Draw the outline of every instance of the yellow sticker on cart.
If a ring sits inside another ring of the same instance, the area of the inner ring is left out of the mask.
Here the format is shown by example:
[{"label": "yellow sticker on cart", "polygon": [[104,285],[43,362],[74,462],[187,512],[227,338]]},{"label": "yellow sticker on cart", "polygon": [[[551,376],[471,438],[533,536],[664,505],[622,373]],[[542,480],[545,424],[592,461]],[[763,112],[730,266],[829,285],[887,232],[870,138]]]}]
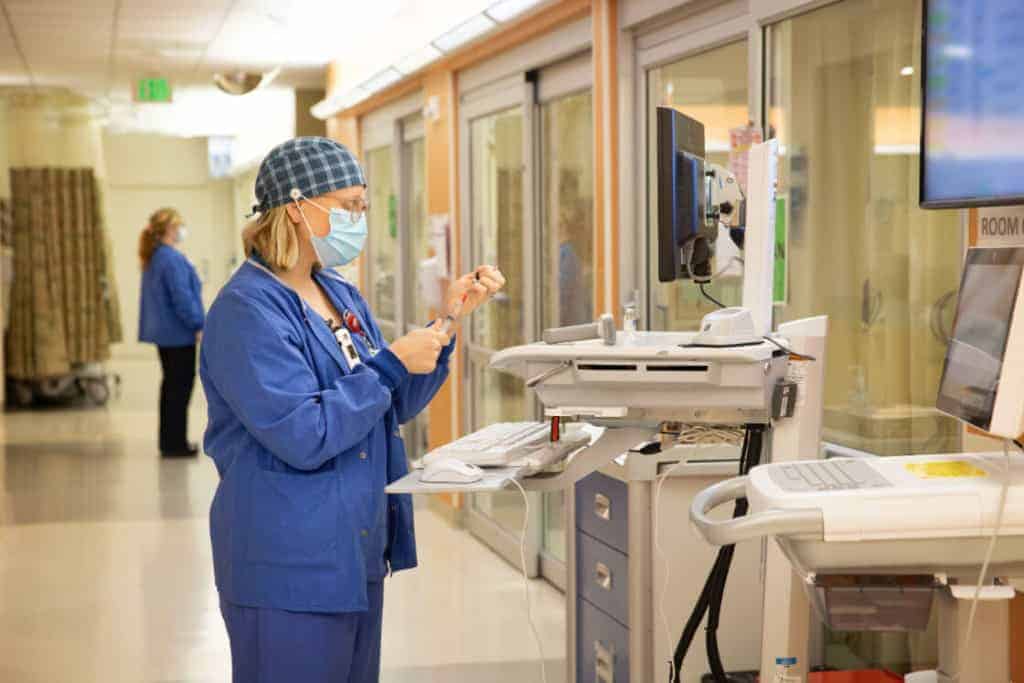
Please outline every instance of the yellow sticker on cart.
[{"label": "yellow sticker on cart", "polygon": [[970,478],[987,477],[988,473],[966,461],[950,461],[915,463],[905,465],[906,469],[911,473],[921,478],[927,479],[938,478]]}]

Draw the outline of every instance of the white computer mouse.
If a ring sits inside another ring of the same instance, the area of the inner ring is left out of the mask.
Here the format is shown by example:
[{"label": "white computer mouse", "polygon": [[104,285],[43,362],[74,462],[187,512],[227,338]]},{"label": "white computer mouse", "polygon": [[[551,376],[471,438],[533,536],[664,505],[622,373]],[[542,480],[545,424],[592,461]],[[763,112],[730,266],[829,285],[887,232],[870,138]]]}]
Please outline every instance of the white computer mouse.
[{"label": "white computer mouse", "polygon": [[484,474],[483,470],[475,465],[469,464],[455,458],[443,458],[425,466],[420,478],[421,482],[427,483],[462,484],[467,484],[479,481],[483,478]]}]

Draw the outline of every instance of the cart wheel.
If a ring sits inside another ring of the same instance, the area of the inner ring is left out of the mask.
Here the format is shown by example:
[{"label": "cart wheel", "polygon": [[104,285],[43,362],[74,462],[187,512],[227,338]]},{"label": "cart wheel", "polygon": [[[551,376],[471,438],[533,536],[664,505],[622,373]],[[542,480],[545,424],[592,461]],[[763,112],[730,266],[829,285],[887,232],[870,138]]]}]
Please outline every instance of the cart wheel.
[{"label": "cart wheel", "polygon": [[110,397],[110,391],[105,379],[87,379],[82,382],[84,391],[90,400],[96,404],[101,406],[106,404]]}]

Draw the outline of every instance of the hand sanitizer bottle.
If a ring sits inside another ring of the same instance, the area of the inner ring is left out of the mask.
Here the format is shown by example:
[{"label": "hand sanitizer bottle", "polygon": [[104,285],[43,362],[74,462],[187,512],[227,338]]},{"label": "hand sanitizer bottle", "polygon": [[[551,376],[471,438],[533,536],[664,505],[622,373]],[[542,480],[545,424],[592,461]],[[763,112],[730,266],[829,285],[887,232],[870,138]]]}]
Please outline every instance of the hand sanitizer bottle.
[{"label": "hand sanitizer bottle", "polygon": [[796,666],[798,661],[796,657],[778,657],[776,660],[777,669],[773,683],[803,683],[793,670]]}]

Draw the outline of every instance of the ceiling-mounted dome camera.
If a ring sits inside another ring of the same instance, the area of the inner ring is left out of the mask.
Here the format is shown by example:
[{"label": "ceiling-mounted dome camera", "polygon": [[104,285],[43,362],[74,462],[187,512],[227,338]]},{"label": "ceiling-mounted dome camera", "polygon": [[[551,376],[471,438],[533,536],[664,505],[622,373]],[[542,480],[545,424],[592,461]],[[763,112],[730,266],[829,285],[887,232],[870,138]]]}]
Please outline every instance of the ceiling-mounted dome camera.
[{"label": "ceiling-mounted dome camera", "polygon": [[218,73],[214,75],[213,80],[216,86],[225,93],[232,95],[245,95],[268,85],[277,77],[281,69],[279,67],[267,72],[254,72],[240,71],[224,74]]}]

